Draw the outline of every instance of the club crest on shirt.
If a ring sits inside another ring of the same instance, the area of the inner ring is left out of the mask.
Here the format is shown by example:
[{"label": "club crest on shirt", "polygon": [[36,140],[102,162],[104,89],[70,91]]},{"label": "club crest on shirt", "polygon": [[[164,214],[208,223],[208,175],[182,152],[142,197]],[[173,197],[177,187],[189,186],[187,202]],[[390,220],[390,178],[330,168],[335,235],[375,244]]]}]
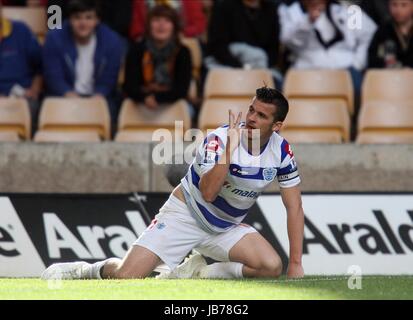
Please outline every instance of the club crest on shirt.
[{"label": "club crest on shirt", "polygon": [[267,181],[273,181],[276,175],[277,171],[275,168],[267,168],[263,169],[263,178]]},{"label": "club crest on shirt", "polygon": [[211,140],[207,145],[207,151],[216,152],[219,148],[219,142],[216,140]]}]

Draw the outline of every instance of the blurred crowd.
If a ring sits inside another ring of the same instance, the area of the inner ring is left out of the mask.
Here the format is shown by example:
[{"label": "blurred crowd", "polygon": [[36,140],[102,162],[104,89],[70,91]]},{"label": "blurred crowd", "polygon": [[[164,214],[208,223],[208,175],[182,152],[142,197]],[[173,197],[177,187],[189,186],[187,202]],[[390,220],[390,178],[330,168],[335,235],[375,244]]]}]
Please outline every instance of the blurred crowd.
[{"label": "blurred crowd", "polygon": [[[199,111],[200,99],[189,98],[188,94],[193,76],[191,52],[182,42],[182,38],[195,38],[202,51],[202,67],[196,87],[198,97],[202,97],[203,82],[209,70],[216,68],[242,68],[246,69],[265,68],[271,70],[278,88],[282,89],[284,76],[290,68],[305,69],[347,69],[352,76],[357,107],[364,71],[370,68],[413,68],[413,0],[373,0],[345,1],[317,0],[132,0],[103,1],[84,0],[0,0],[0,96],[15,96],[26,97],[30,104],[34,126],[37,122],[41,100],[47,96],[78,97],[102,96],[107,100],[114,126],[122,100],[127,97],[139,102],[145,108],[156,109],[180,99],[187,99],[194,119]],[[46,8],[52,5],[59,5],[62,9],[64,21],[61,29],[50,30],[41,43],[24,23],[5,18],[1,10],[6,6],[38,6]],[[120,78],[122,68],[125,74]],[[359,7],[349,7],[354,4]]]}]

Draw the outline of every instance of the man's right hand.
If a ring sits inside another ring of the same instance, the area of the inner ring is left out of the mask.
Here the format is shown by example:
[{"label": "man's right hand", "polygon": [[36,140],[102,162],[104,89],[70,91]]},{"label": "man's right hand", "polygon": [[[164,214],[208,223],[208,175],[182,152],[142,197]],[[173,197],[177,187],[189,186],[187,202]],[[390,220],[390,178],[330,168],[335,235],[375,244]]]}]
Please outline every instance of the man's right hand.
[{"label": "man's right hand", "polygon": [[242,113],[243,112],[239,112],[237,118],[235,118],[235,114],[232,113],[232,110],[229,110],[229,126],[227,136],[227,142],[226,146],[229,153],[231,156],[234,151],[239,145],[240,141],[240,130],[239,126],[241,121]]}]

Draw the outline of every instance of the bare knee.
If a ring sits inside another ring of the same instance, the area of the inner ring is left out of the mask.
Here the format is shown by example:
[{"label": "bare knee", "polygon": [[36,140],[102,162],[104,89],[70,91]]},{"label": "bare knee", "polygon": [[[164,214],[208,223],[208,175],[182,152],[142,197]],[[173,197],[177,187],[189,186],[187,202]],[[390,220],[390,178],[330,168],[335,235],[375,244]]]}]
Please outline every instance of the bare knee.
[{"label": "bare knee", "polygon": [[262,262],[259,269],[261,275],[264,277],[278,278],[282,273],[283,267],[281,259],[278,257],[270,257],[272,258],[267,258],[264,260]]}]

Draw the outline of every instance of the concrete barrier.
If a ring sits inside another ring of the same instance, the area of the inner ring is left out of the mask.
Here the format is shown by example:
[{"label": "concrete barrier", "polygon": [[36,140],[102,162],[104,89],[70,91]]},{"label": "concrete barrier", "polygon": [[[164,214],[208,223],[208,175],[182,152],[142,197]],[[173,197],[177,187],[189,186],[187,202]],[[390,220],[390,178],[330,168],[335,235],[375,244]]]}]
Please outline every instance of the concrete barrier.
[{"label": "concrete barrier", "polygon": [[[153,144],[136,144],[107,142],[98,144],[72,143],[61,144],[49,143],[44,144],[24,143],[0,143],[0,193],[126,193],[134,191],[152,192],[165,192],[173,190],[165,178],[166,165],[153,164],[152,157]],[[293,146],[302,178],[302,190],[310,192],[340,191],[381,192],[390,191],[394,192],[413,191],[413,145],[383,145],[361,146],[350,144],[346,145],[297,145]],[[275,183],[268,191],[278,191]]]}]

